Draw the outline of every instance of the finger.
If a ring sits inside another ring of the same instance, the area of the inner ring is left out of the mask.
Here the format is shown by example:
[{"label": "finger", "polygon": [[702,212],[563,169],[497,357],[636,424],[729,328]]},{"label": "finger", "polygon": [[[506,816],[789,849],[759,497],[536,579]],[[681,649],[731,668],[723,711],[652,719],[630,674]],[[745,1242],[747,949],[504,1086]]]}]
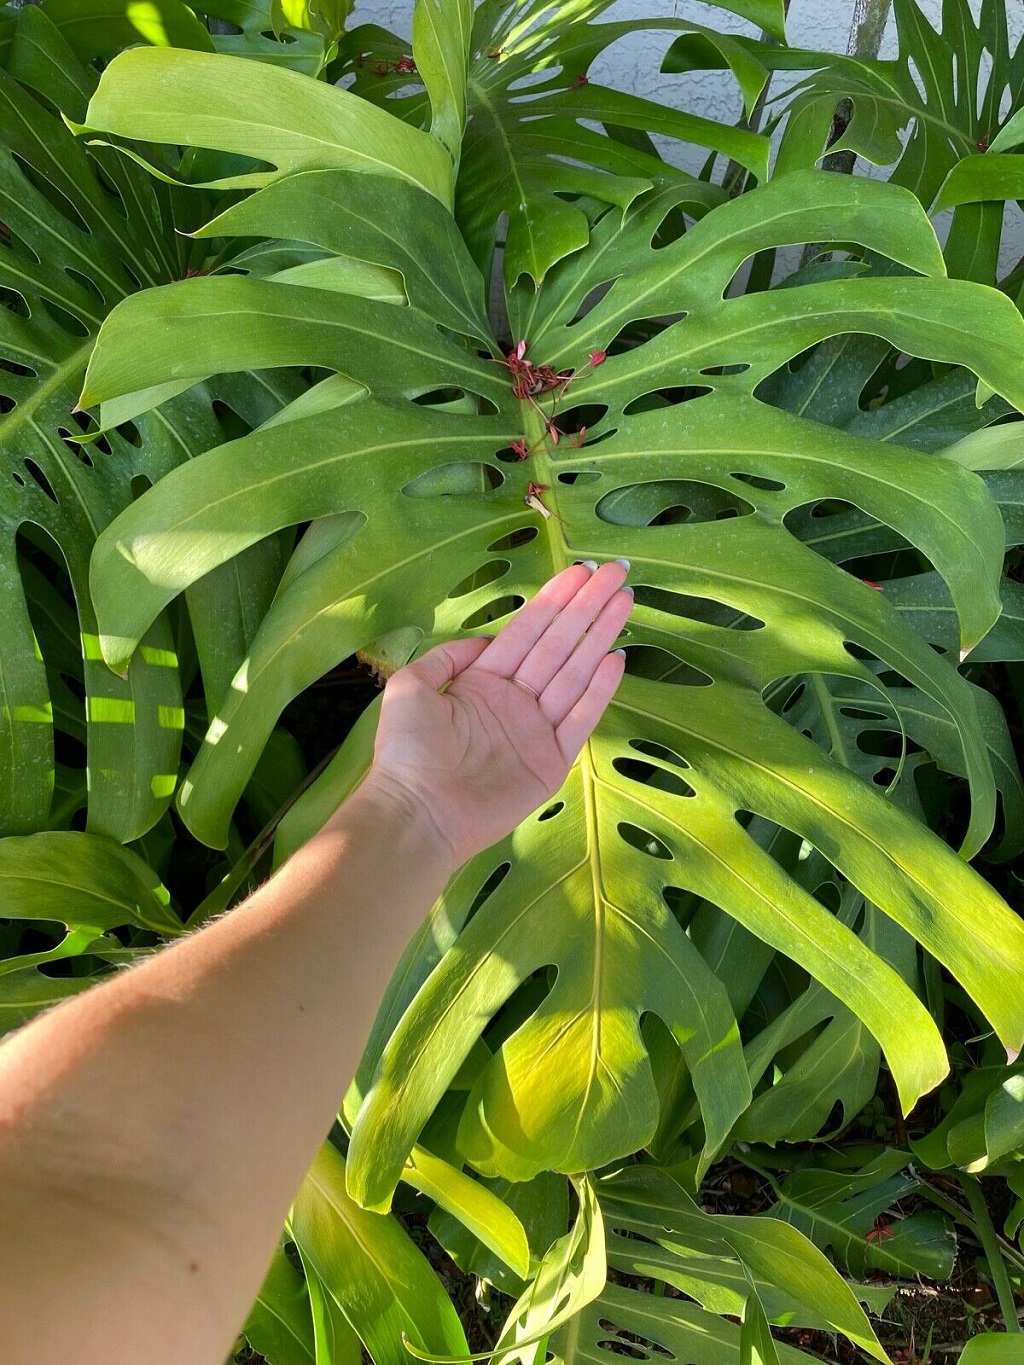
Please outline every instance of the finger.
[{"label": "finger", "polygon": [[613,595],[567,661],[544,690],[541,704],[543,712],[557,729],[589,687],[598,668],[625,624],[634,606],[633,594],[620,590]]},{"label": "finger", "polygon": [[593,731],[618,687],[625,669],[625,657],[623,652],[617,651],[606,656],[597,669],[588,688],[556,730],[556,739],[565,761],[570,764],[575,760],[586,741]]},{"label": "finger", "polygon": [[435,647],[413,663],[396,672],[389,681],[388,686],[392,691],[399,690],[405,681],[417,681],[425,684],[437,691],[478,660],[491,643],[486,637],[476,637],[449,642]]},{"label": "finger", "polygon": [[[607,603],[622,586],[626,575],[625,561],[603,564],[580,589],[515,668],[515,675],[541,694],[573,653],[581,639],[594,623]],[[605,643],[606,651],[615,636]]]},{"label": "finger", "polygon": [[511,676],[551,623],[575,596],[591,579],[594,571],[588,564],[571,566],[549,580],[500,632],[478,661],[478,666],[504,677]]}]

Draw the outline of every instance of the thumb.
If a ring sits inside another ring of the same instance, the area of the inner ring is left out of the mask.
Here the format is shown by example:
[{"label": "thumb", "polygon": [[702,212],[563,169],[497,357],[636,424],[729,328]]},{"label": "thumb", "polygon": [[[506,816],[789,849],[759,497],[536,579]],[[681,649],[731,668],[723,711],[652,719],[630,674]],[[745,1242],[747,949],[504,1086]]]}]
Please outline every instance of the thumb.
[{"label": "thumb", "polygon": [[395,673],[389,681],[388,688],[394,691],[400,690],[405,679],[421,682],[438,691],[476,661],[492,641],[483,636],[449,642],[435,647],[413,663]]}]

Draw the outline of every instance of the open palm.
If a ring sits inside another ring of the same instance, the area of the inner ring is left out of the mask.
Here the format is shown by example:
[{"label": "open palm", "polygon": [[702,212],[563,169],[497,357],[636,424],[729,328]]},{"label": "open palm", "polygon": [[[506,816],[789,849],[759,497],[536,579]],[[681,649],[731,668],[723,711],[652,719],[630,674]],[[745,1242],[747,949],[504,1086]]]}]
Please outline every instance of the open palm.
[{"label": "open palm", "polygon": [[625,666],[621,652],[608,653],[633,607],[632,592],[623,588],[626,566],[616,561],[595,570],[589,565],[575,565],[551,579],[493,640],[470,639],[439,646],[391,677],[385,689],[371,780],[384,784],[426,813],[458,864],[498,840],[560,788],[573,762],[617,688]]}]

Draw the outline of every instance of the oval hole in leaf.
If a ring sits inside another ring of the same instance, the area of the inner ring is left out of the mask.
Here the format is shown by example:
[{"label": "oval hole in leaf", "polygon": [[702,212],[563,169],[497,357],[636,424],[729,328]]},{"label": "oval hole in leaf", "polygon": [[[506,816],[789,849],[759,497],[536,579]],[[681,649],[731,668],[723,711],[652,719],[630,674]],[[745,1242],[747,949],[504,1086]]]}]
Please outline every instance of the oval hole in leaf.
[{"label": "oval hole in leaf", "polygon": [[9,413],[17,406],[16,400],[9,396],[0,392],[0,417]]},{"label": "oval hole in leaf", "polygon": [[89,336],[89,330],[81,320],[71,313],[55,304],[44,297],[41,301],[45,311],[61,330],[74,338],[84,338]]},{"label": "oval hole in leaf", "polygon": [[576,405],[559,413],[556,420],[557,429],[561,435],[559,453],[570,448],[591,448],[596,447],[616,434],[617,428],[613,426],[599,433],[595,430],[607,415],[609,410],[608,405],[589,403]]},{"label": "oval hole in leaf", "polygon": [[635,590],[635,599],[638,604],[688,619],[724,628],[745,631],[752,631],[765,628],[765,621],[746,614],[731,606],[705,597],[687,595],[645,585],[638,585]]},{"label": "oval hole in leaf", "polygon": [[730,477],[749,486],[765,491],[775,492],[782,491],[786,488],[786,484],[770,478],[741,472],[732,472]]},{"label": "oval hole in leaf", "polygon": [[565,803],[561,801],[557,801],[546,808],[541,814],[537,816],[537,821],[546,821],[555,817],[564,809]]},{"label": "oval hole in leaf", "polygon": [[97,163],[93,162],[92,167],[93,173],[100,188],[113,202],[111,206],[122,218],[127,219],[129,215],[125,206],[122,194],[118,188]]},{"label": "oval hole in leaf", "polygon": [[0,291],[0,308],[4,308],[22,318],[29,318],[31,313],[26,300],[22,294],[10,288],[2,287]]},{"label": "oval hole in leaf", "polygon": [[134,422],[128,421],[116,427],[116,433],[131,445],[137,448],[141,448],[142,444],[142,438],[139,429]]},{"label": "oval hole in leaf", "polygon": [[540,534],[539,528],[533,525],[527,525],[499,538],[487,546],[487,552],[494,553],[521,548],[535,539]]},{"label": "oval hole in leaf", "polygon": [[858,510],[852,503],[839,499],[826,499],[812,505],[810,509],[810,516],[817,519],[844,514]]},{"label": "oval hole in leaf", "polygon": [[504,475],[492,465],[474,462],[453,462],[426,471],[407,483],[401,490],[404,495],[415,498],[431,498],[449,496],[469,496],[487,493],[500,486],[504,481]]},{"label": "oval hole in leaf", "polygon": [[52,502],[57,503],[58,498],[42,469],[33,459],[25,458],[24,463],[25,467],[36,484]]},{"label": "oval hole in leaf", "polygon": [[725,510],[733,515],[751,515],[755,510],[752,504],[732,492],[707,483],[685,480],[673,480],[631,484],[618,488],[604,495],[596,505],[595,512],[600,519],[610,524],[640,527],[709,522],[720,518]]},{"label": "oval hole in leaf", "polygon": [[659,766],[628,758],[619,757],[613,760],[613,769],[628,780],[685,798],[694,797],[696,793],[692,787],[676,775]]},{"label": "oval hole in leaf", "polygon": [[630,1357],[637,1360],[645,1361],[650,1359],[649,1354],[638,1345],[620,1338],[600,1340],[597,1344],[598,1349],[606,1350],[620,1356]]},{"label": "oval hole in leaf", "polygon": [[[94,467],[92,458],[86,446],[78,444],[69,438],[73,435],[66,427],[58,427],[58,434],[66,448],[70,451],[75,458],[88,468]],[[109,447],[105,453],[109,453]]]},{"label": "oval hole in leaf", "polygon": [[471,903],[467,917],[467,923],[477,911],[504,880],[511,868],[511,862],[504,862],[492,871],[482,884]]},{"label": "oval hole in leaf", "polygon": [[703,397],[714,392],[709,386],[691,385],[664,389],[641,395],[629,401],[623,408],[623,415],[627,416],[677,405]]},{"label": "oval hole in leaf", "polygon": [[4,357],[0,357],[0,371],[4,371],[17,377],[34,378],[38,377],[36,370],[32,368],[19,363]]},{"label": "oval hole in leaf", "polygon": [[600,480],[602,476],[600,472],[594,471],[569,471],[558,474],[558,481],[564,484],[571,485],[592,483]]},{"label": "oval hole in leaf", "polygon": [[448,599],[456,599],[485,586],[503,577],[511,567],[510,561],[497,559],[488,563],[475,570],[449,591]]},{"label": "oval hole in leaf", "polygon": [[65,266],[65,272],[90,295],[101,304],[105,302],[104,297],[96,283],[82,272],[70,266]]},{"label": "oval hole in leaf", "polygon": [[875,711],[842,705],[839,709],[842,715],[848,718],[869,721],[882,721],[890,719],[889,715],[881,710]]},{"label": "oval hole in leaf", "polygon": [[691,765],[682,757],[670,749],[660,744],[644,739],[631,739],[629,743],[629,747],[639,752],[686,770],[690,769]]},{"label": "oval hole in leaf", "polygon": [[153,485],[151,480],[145,475],[134,475],[131,481],[130,490],[134,501],[142,497]]},{"label": "oval hole in leaf", "polygon": [[632,644],[625,646],[626,656],[626,672],[632,676],[684,686],[711,686],[713,680],[706,674],[663,649],[655,646]]},{"label": "oval hole in leaf", "polygon": [[628,822],[620,822],[617,826],[618,833],[628,845],[651,856],[660,860],[673,860],[673,855],[664,842],[650,832]]},{"label": "oval hole in leaf", "polygon": [[24,177],[47,202],[70,223],[84,233],[91,235],[90,230],[78,210],[66,196],[52,184],[46,176],[36,171],[26,160],[16,153],[12,153],[12,159]]},{"label": "oval hole in leaf", "polygon": [[750,368],[749,363],[735,363],[726,365],[711,366],[701,369],[699,374],[710,377],[729,377],[746,373]]},{"label": "oval hole in leaf", "polygon": [[444,406],[461,402],[466,396],[466,391],[456,387],[436,388],[411,397],[411,400],[414,404],[427,407],[436,406]]},{"label": "oval hole in leaf", "polygon": [[659,224],[653,233],[650,242],[650,248],[654,251],[658,251],[671,244],[684,234],[688,226],[688,222],[695,221],[692,214],[688,217],[680,205],[673,205],[666,211]]},{"label": "oval hole in leaf", "polygon": [[784,715],[795,707],[806,691],[806,683],[800,682],[792,691],[785,701],[781,709],[781,714]]},{"label": "oval hole in leaf", "polygon": [[31,244],[13,232],[8,225],[0,222],[0,251],[9,251],[13,256],[24,260],[28,260],[37,265],[40,263],[40,257]]},{"label": "oval hole in leaf", "polygon": [[524,604],[525,598],[521,595],[511,595],[496,599],[472,614],[462,622],[461,629],[468,630],[500,620],[514,611]]},{"label": "oval hole in leaf", "polygon": [[842,899],[841,893],[834,881],[825,880],[813,888],[811,895],[833,913],[837,913],[841,907]]}]

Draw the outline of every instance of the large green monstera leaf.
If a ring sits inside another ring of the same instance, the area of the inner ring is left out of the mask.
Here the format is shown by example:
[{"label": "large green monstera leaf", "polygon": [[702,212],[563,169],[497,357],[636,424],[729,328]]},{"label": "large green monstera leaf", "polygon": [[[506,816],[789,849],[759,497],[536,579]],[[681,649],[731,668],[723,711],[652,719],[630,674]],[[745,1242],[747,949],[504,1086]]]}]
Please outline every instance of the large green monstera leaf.
[{"label": "large green monstera leaf", "polygon": [[[766,137],[673,108],[671,99],[656,103],[593,81],[588,74],[597,58],[640,27],[670,33],[682,30],[705,43],[712,41],[729,55],[749,112],[768,79],[768,68],[740,44],[676,16],[598,23],[611,0],[575,0],[554,8],[540,0],[512,5],[486,0],[466,24],[463,6],[452,6],[463,18],[447,67],[456,98],[439,107],[438,84],[425,35],[433,31],[427,16],[441,11],[437,3],[417,5],[413,36],[416,61],[411,70],[394,51],[381,48],[379,30],[355,30],[349,38],[355,57],[338,69],[353,77],[353,90],[415,124],[424,117],[424,97],[412,82],[424,81],[431,104],[431,130],[450,146],[455,111],[466,121],[456,213],[475,260],[489,274],[498,224],[504,224],[503,272],[510,285],[523,273],[539,283],[553,263],[587,245],[589,226],[582,195],[624,209],[657,178],[674,174],[658,155],[650,134],[698,145],[733,161],[763,181],[767,176],[770,145]],[[717,6],[751,20],[780,40],[784,35],[784,7],[781,0],[716,0]],[[721,202],[723,192],[710,184],[705,187],[710,202]],[[615,138],[594,129],[615,128]]]},{"label": "large green monstera leaf", "polygon": [[[66,825],[76,806],[87,804],[90,830],[128,841],[145,833],[164,813],[177,782],[184,716],[174,641],[166,618],[155,619],[124,680],[103,666],[88,585],[88,560],[97,535],[143,488],[192,455],[225,439],[213,408],[215,396],[247,416],[249,425],[262,420],[301,389],[287,377],[237,377],[215,395],[202,387],[85,446],[74,412],[89,355],[102,320],[118,302],[138,289],[185,277],[194,246],[176,232],[202,204],[197,195],[180,196],[113,151],[76,141],[48,101],[81,118],[96,82],[46,12],[30,7],[17,16],[0,81],[0,451],[4,479],[0,487],[0,577],[6,603],[0,641],[0,834]],[[232,574],[205,581],[190,594],[195,638],[212,694],[227,684],[250,638],[238,622],[261,611],[273,589],[273,553],[261,548],[244,585]],[[87,745],[88,776],[68,755],[67,740]],[[62,737],[64,762],[55,762],[54,728]],[[58,5],[54,19],[72,18]]]},{"label": "large green monstera leaf", "polygon": [[[92,583],[105,659],[123,672],[150,622],[188,584],[282,527],[312,521],[179,793],[179,812],[197,837],[217,846],[276,718],[291,698],[354,650],[392,666],[441,639],[495,626],[552,572],[577,559],[630,558],[638,602],[626,634],[627,678],[557,800],[459,873],[396,977],[350,1100],[349,1190],[367,1207],[385,1209],[411,1149],[458,1071],[468,1086],[457,1146],[479,1172],[521,1181],[548,1167],[569,1172],[600,1166],[655,1141],[664,1112],[700,1114],[703,1168],[750,1103],[750,1079],[736,1019],[745,1002],[682,928],[681,907],[695,896],[796,962],[878,1040],[907,1107],[945,1074],[941,1037],[913,989],[905,951],[833,910],[797,866],[811,851],[955,974],[1011,1049],[1024,1038],[1024,1010],[1011,982],[1024,931],[993,891],[924,826],[765,702],[766,688],[795,675],[833,679],[888,704],[878,676],[901,679],[926,700],[969,783],[973,808],[962,853],[975,854],[993,831],[996,788],[975,691],[879,593],[803,543],[789,523],[820,504],[849,503],[916,546],[948,587],[962,652],[971,650],[997,620],[1004,533],[998,508],[978,476],[953,463],[837,430],[761,402],[758,387],[795,357],[829,337],[864,331],[910,354],[968,367],[1011,405],[1024,402],[1018,362],[1024,323],[1002,294],[946,278],[939,245],[917,201],[906,190],[814,172],[793,174],[709,211],[704,186],[671,175],[620,209],[587,199],[588,244],[507,296],[516,353],[503,357],[484,312],[485,284],[446,206],[399,170],[387,177],[337,166],[332,144],[322,166],[279,177],[202,230],[311,245],[320,279],[231,275],[185,281],[127,299],[108,319],[89,366],[82,402],[122,421],[147,411],[159,393],[253,366],[312,366],[328,377],[261,428],[172,472],[104,531],[93,558]],[[753,253],[821,239],[854,243],[896,264],[899,272],[734,295],[733,281]],[[294,847],[366,768],[368,722],[286,820],[281,848]],[[88,121],[118,102],[120,133],[131,136],[131,113],[117,91],[124,57],[107,74]],[[391,273],[390,302],[352,294],[354,263]],[[146,111],[147,127],[176,137],[171,105]]]},{"label": "large green monstera leaf", "polygon": [[[822,154],[831,133],[838,100],[849,100],[850,120],[832,151],[850,150],[875,165],[892,167],[889,179],[913,191],[927,209],[957,206],[947,240],[946,257],[952,275],[987,282],[996,276],[1003,217],[1002,200],[1014,197],[1021,178],[999,139],[1000,127],[1019,110],[1024,70],[1024,43],[1011,48],[1004,0],[981,0],[977,20],[967,0],[942,0],[940,28],[936,29],[916,0],[894,0],[900,53],[888,61],[739,41],[746,60],[754,59],[774,71],[812,71],[780,100],[777,116],[785,121],[779,148],[777,173],[816,162]],[[710,50],[692,35],[683,35],[668,53],[666,71],[737,64],[729,50]],[[937,199],[948,176],[950,184]],[[992,143],[997,154],[986,155]]]}]

